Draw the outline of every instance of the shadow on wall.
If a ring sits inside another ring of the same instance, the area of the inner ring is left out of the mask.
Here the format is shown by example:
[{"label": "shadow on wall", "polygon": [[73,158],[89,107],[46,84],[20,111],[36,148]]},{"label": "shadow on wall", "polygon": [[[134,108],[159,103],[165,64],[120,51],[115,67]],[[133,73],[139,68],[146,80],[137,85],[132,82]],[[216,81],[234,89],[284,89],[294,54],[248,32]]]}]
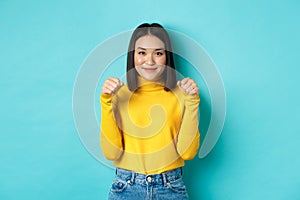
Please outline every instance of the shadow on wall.
[{"label": "shadow on wall", "polygon": [[[213,192],[210,186],[211,184],[211,178],[213,175],[217,165],[218,165],[219,161],[218,155],[216,155],[216,151],[212,150],[205,158],[199,160],[198,154],[192,161],[186,161],[183,170],[183,177],[186,184],[190,199],[191,200],[200,200],[198,199],[205,200],[212,199],[213,195]],[[203,97],[200,92],[201,101],[200,106],[200,118],[199,128],[201,135],[201,143],[202,143],[206,135],[210,121],[211,113],[211,107],[210,102],[207,96]],[[200,90],[201,92],[201,87]]]}]

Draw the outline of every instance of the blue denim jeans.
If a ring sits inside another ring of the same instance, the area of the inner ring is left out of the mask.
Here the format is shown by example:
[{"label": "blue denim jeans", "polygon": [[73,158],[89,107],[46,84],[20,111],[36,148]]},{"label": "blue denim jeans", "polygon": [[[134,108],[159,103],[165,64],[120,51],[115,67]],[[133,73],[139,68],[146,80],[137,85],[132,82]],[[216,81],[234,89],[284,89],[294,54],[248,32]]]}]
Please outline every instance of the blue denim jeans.
[{"label": "blue denim jeans", "polygon": [[188,196],[186,188],[182,178],[182,169],[178,168],[170,171],[159,174],[149,175],[137,173],[128,170],[117,168],[116,171],[116,177],[112,185],[109,195],[109,200],[187,200]]}]

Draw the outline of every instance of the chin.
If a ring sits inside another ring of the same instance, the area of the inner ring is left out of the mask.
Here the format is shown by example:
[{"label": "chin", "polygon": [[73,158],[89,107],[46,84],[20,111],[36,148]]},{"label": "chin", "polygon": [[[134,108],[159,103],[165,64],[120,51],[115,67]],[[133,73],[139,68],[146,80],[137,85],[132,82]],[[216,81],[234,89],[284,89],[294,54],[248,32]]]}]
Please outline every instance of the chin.
[{"label": "chin", "polygon": [[146,80],[150,81],[154,81],[158,80],[158,77],[146,77],[148,76],[144,77]]}]

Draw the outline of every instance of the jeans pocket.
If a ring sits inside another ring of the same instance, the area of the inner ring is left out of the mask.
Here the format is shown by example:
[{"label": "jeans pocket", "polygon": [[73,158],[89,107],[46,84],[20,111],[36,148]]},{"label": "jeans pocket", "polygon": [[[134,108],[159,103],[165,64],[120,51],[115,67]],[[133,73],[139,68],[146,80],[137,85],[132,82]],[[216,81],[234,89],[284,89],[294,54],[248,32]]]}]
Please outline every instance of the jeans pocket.
[{"label": "jeans pocket", "polygon": [[177,179],[173,181],[168,182],[166,185],[169,189],[176,193],[184,194],[187,193],[186,187],[182,179],[183,178],[178,178],[180,179]]},{"label": "jeans pocket", "polygon": [[115,192],[120,193],[124,191],[127,187],[128,183],[125,181],[119,178],[116,178],[113,183],[111,188],[111,192]]}]

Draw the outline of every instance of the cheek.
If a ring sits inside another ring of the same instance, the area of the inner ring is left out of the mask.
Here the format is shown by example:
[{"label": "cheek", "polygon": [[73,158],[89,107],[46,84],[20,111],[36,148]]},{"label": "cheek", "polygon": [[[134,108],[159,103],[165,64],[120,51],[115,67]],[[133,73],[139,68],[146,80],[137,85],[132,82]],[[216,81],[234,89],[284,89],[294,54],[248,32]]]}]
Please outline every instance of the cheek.
[{"label": "cheek", "polygon": [[158,58],[156,62],[157,64],[161,65],[165,65],[166,63],[166,57],[160,57],[162,58]]},{"label": "cheek", "polygon": [[134,59],[135,65],[140,65],[144,62],[143,58],[136,56]]}]

